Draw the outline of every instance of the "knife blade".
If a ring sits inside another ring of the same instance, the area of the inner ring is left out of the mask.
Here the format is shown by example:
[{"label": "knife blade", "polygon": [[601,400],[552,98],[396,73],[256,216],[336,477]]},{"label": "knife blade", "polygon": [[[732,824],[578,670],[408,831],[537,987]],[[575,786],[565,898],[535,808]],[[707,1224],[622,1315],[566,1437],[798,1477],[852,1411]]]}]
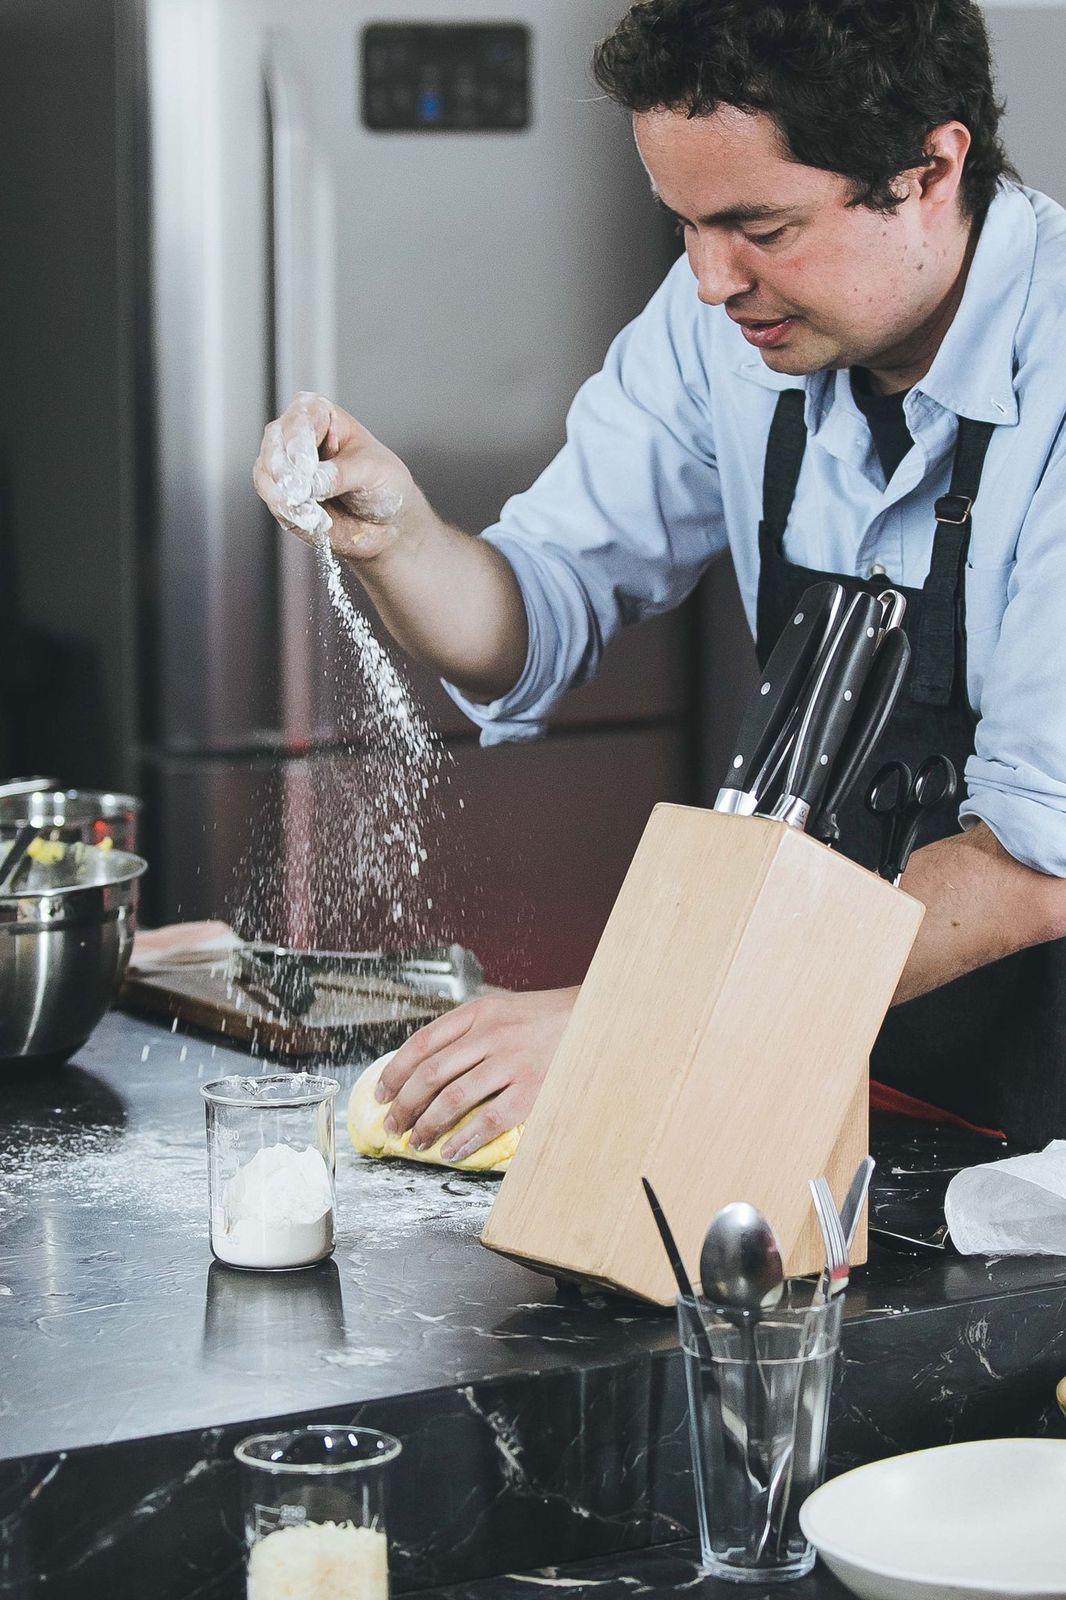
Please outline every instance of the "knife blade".
[{"label": "knife blade", "polygon": [[882,613],[877,597],[863,590],[853,597],[806,699],[785,779],[783,796],[770,815],[802,830],[818,809],[832,768],[848,730],[877,647]]},{"label": "knife blade", "polygon": [[765,775],[765,766],[783,732],[842,605],[844,588],[838,583],[828,581],[808,587],[776,643],[761,674],[757,690],[748,705],[738,736],[727,779],[717,795],[714,810],[732,814],[752,814],[757,806],[757,776]]},{"label": "knife blade", "polygon": [[641,1181],[680,1294],[683,1299],[694,1298],[693,1284],[689,1279],[677,1244],[658,1198],[650,1182],[646,1177],[642,1177]]},{"label": "knife blade", "polygon": [[858,697],[855,712],[832,768],[820,809],[809,830],[813,836],[830,845],[839,840],[838,812],[843,808],[887,725],[905,681],[911,654],[909,640],[900,628],[893,628],[884,634],[879,642],[865,683]]}]

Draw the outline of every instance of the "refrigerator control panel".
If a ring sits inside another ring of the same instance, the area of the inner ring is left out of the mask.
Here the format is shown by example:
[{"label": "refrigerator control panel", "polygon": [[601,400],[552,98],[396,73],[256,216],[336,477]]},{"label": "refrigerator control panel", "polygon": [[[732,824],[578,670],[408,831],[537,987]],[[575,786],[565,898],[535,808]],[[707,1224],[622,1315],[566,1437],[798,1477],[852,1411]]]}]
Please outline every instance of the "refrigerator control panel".
[{"label": "refrigerator control panel", "polygon": [[364,28],[360,41],[362,123],[373,131],[472,132],[515,132],[528,126],[530,115],[530,30],[519,24],[374,24]]}]

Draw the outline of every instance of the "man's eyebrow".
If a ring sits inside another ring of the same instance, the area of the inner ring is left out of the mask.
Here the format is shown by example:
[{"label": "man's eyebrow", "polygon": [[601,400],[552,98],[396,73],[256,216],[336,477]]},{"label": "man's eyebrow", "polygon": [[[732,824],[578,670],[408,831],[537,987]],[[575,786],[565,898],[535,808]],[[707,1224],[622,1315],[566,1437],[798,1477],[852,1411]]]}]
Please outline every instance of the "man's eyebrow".
[{"label": "man's eyebrow", "polygon": [[794,208],[759,205],[732,208],[708,214],[695,219],[688,219],[668,206],[659,194],[653,190],[653,197],[658,207],[671,217],[680,222],[695,221],[697,225],[707,227],[731,227],[746,223],[768,221],[791,214]]}]

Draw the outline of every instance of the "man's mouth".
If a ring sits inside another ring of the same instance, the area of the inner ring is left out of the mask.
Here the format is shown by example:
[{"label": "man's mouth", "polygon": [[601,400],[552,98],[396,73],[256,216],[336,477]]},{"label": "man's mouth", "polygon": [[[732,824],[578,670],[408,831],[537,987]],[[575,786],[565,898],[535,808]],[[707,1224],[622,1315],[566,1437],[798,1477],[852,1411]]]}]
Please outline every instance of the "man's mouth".
[{"label": "man's mouth", "polygon": [[734,318],[746,340],[751,344],[761,348],[775,347],[787,340],[798,319],[792,316],[771,320],[762,320],[747,318]]}]

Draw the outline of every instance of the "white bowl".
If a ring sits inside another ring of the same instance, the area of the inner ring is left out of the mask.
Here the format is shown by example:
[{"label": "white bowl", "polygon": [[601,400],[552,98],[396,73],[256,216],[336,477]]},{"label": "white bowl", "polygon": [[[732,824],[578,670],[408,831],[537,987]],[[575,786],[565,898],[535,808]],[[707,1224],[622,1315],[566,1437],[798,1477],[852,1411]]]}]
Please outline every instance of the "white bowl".
[{"label": "white bowl", "polygon": [[1066,1600],[1066,1440],[1010,1438],[965,1443],[905,1454],[866,1465],[828,1481],[805,1501],[800,1513],[801,1530],[836,1577],[862,1600]]}]

